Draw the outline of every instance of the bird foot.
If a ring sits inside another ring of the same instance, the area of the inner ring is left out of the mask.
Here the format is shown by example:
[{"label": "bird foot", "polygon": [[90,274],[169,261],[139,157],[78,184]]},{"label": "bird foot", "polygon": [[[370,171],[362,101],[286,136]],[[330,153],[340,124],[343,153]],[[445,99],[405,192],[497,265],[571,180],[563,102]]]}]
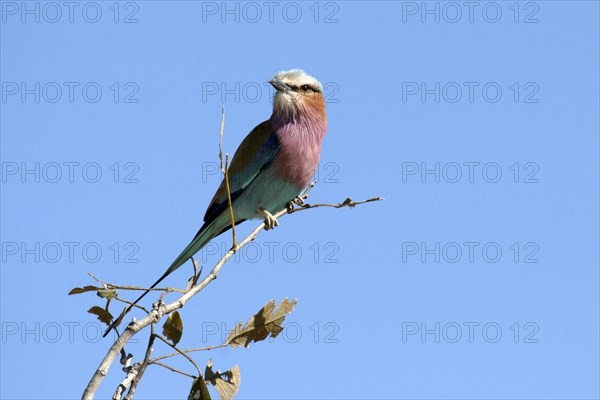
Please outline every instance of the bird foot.
[{"label": "bird foot", "polygon": [[288,212],[288,213],[292,213],[294,209],[294,205],[296,205],[300,207],[302,207],[307,203],[305,203],[303,195],[299,195],[289,202],[286,207]]},{"label": "bird foot", "polygon": [[299,195],[290,202],[299,206],[303,206],[306,204],[304,200],[304,196],[303,195]]},{"label": "bird foot", "polygon": [[260,214],[265,218],[265,230],[269,230],[279,225],[277,218],[276,218],[269,212],[263,208],[258,208],[257,211]]}]

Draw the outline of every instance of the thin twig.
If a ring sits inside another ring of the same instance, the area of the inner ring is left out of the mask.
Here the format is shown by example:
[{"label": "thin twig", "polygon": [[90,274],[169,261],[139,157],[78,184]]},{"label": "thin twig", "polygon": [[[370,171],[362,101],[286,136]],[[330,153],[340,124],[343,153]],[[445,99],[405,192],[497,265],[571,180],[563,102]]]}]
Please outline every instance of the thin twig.
[{"label": "thin twig", "polygon": [[185,293],[185,290],[181,289],[167,287],[161,288],[162,287],[149,288],[137,286],[125,285],[118,285],[109,283],[105,283],[90,272],[86,273],[99,283],[103,288],[97,287],[94,289],[99,290],[116,290],[114,289],[137,291],[163,291],[174,292]]},{"label": "thin twig", "polygon": [[166,344],[171,347],[186,358],[189,362],[193,364],[201,377],[202,373],[199,366],[197,365],[193,359],[179,349],[175,345],[171,343],[160,335],[156,334],[155,336],[161,340]]},{"label": "thin twig", "polygon": [[105,284],[105,283],[95,276],[90,272],[86,273],[95,280],[101,285],[102,285],[105,290],[108,290],[107,284]]},{"label": "thin twig", "polygon": [[198,272],[199,260],[195,260],[193,256],[191,257],[192,261],[194,274],[193,272],[193,280],[196,280],[199,275]]},{"label": "thin twig", "polygon": [[233,246],[232,244],[233,249],[237,249],[237,244],[235,226],[235,222],[233,210],[229,179],[229,155],[230,154],[226,153],[225,158],[225,162],[223,162],[223,142],[224,130],[225,116],[224,105],[222,105],[222,116],[219,135],[220,139],[219,144],[219,155],[221,171],[224,177],[228,201],[228,205],[230,216],[232,228]]},{"label": "thin twig", "polygon": [[192,259],[194,272],[193,276],[188,279],[188,281],[185,292],[189,291],[197,282],[202,272],[202,267],[198,268],[199,266],[199,260],[194,260],[192,256]]},{"label": "thin twig", "polygon": [[122,302],[131,306],[134,307],[138,308],[146,312],[147,314],[148,310],[146,308],[140,305],[134,303],[128,300],[123,299],[118,297],[114,297],[114,300],[116,300],[120,302]]},{"label": "thin twig", "polygon": [[235,222],[233,208],[231,195],[229,181],[229,154],[226,154],[225,168],[224,177],[226,185],[226,189],[228,198],[228,204],[229,212],[231,220],[232,231],[233,241],[232,249],[237,250],[237,244],[235,226]]},{"label": "thin twig", "polygon": [[203,347],[201,348],[195,348],[183,349],[179,352],[175,352],[154,358],[150,361],[152,362],[172,357],[181,354],[179,353],[181,352],[186,353],[202,351],[208,351],[217,349],[225,347],[226,347],[230,344],[225,343],[219,345]]},{"label": "thin twig", "polygon": [[224,130],[225,118],[224,103],[222,106],[222,117],[220,127],[220,132],[219,139],[220,137],[219,146],[219,156],[221,172],[225,175],[225,170],[223,162],[222,141],[223,143]]},{"label": "thin twig", "polygon": [[111,289],[116,289],[136,291],[143,291],[150,290],[148,291],[174,292],[185,293],[185,290],[183,289],[174,288],[170,287],[166,287],[146,288],[137,286],[119,285],[108,284],[108,288]]},{"label": "thin twig", "polygon": [[318,181],[317,180],[313,180],[315,181],[310,182],[308,186],[304,191],[301,196],[304,199],[308,197],[309,193],[314,187]]},{"label": "thin twig", "polygon": [[304,204],[297,207],[290,211],[289,214],[293,213],[311,208],[326,207],[340,208],[347,207],[353,208],[359,205],[371,202],[379,201],[383,201],[385,199],[381,197],[376,197],[368,199],[359,201],[353,201],[350,197],[343,201],[345,202],[337,203],[326,203]]},{"label": "thin twig", "polygon": [[179,370],[169,365],[158,362],[153,362],[151,363],[168,369],[174,372],[179,373],[188,377],[193,378],[191,379],[196,379],[197,377],[195,376]]}]

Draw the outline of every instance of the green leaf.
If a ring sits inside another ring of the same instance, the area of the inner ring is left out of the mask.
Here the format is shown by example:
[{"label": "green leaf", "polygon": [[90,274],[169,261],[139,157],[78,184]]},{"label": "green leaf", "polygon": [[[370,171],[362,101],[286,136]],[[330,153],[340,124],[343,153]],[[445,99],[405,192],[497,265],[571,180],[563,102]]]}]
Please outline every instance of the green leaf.
[{"label": "green leaf", "polygon": [[96,291],[104,289],[102,288],[89,285],[81,288],[73,288],[68,294],[68,295],[72,295],[79,294],[91,291]]},{"label": "green leaf", "polygon": [[100,321],[110,326],[110,322],[113,318],[113,316],[106,310],[98,306],[92,306],[88,311],[88,312],[97,316]]},{"label": "green leaf", "polygon": [[205,369],[205,380],[213,385],[217,391],[221,400],[233,400],[238,391],[241,383],[241,375],[239,366],[237,365],[225,372],[216,371],[216,374],[212,369],[212,360],[209,360]]},{"label": "green leaf", "polygon": [[203,377],[199,377],[194,380],[192,387],[188,396],[188,400],[212,400],[207,386],[205,381]]},{"label": "green leaf", "polygon": [[183,330],[183,324],[180,316],[178,311],[174,311],[174,312],[170,314],[165,323],[163,327],[163,333],[168,339],[172,341],[174,345],[177,345],[180,340],[182,336]]},{"label": "green leaf", "polygon": [[275,300],[270,300],[259,312],[250,318],[246,324],[242,327],[242,322],[238,322],[226,338],[225,343],[234,348],[242,346],[249,347],[251,342],[257,342],[266,339],[270,334],[274,339],[283,329],[283,322],[286,315],[292,312],[297,302],[296,298],[290,302],[287,297],[275,308]]}]

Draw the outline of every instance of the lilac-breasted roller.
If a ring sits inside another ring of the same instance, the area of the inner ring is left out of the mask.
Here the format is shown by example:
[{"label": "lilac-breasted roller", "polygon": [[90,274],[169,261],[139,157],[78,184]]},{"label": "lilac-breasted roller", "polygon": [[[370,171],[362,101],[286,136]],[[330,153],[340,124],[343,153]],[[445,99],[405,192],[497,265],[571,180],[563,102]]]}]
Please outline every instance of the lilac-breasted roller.
[{"label": "lilac-breasted roller", "polygon": [[[313,177],[319,161],[323,140],[327,127],[327,123],[322,85],[314,78],[298,68],[293,70],[277,73],[269,82],[276,90],[271,117],[254,128],[242,142],[236,151],[229,167],[229,183],[234,216],[236,225],[248,219],[264,218],[267,229],[279,225],[273,214],[283,209],[305,189]],[[229,211],[226,185],[223,179],[204,216],[204,223],[190,243],[173,262],[163,275],[153,284],[152,288],[190,259],[212,239],[231,228],[231,219]],[[135,302],[141,300],[149,291],[145,291]]]}]

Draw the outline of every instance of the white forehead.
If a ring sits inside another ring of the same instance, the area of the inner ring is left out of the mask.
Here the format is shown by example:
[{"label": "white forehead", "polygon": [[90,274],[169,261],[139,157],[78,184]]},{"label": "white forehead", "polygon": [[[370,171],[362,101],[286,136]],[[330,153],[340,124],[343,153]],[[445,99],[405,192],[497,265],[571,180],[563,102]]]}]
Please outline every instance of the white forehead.
[{"label": "white forehead", "polygon": [[322,89],[322,85],[315,78],[308,74],[304,71],[300,69],[293,69],[288,71],[281,71],[277,73],[274,77],[274,79],[278,79],[283,81],[287,83],[291,83],[300,86],[305,84],[309,84],[315,85]]}]

